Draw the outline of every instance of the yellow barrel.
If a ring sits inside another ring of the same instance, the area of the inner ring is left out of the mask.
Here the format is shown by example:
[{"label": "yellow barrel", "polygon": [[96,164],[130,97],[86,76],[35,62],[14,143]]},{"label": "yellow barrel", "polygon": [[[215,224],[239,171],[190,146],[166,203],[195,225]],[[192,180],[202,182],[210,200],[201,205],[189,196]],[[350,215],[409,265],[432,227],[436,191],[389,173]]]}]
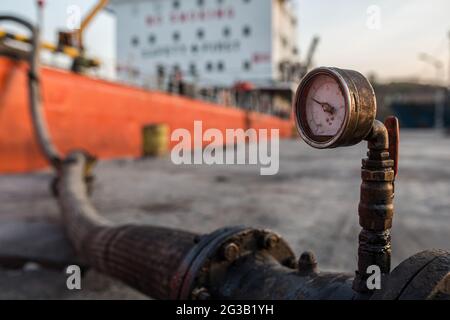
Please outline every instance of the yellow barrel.
[{"label": "yellow barrel", "polygon": [[298,132],[297,126],[294,124],[292,127],[292,138],[296,139],[300,137],[300,136]]},{"label": "yellow barrel", "polygon": [[169,145],[169,128],[167,124],[151,124],[143,127],[143,157],[152,157],[163,156],[167,154]]}]

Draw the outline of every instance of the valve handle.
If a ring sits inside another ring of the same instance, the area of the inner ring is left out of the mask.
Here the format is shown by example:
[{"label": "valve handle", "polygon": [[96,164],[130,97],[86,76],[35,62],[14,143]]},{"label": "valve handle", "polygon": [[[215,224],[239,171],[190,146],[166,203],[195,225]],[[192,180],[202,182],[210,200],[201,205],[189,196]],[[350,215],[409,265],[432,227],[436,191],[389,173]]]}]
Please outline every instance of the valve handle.
[{"label": "valve handle", "polygon": [[397,177],[398,171],[399,149],[400,134],[399,133],[399,123],[398,119],[394,116],[390,116],[386,118],[384,123],[386,127],[388,132],[389,142],[389,150],[390,159],[394,161],[394,171],[395,177]]}]

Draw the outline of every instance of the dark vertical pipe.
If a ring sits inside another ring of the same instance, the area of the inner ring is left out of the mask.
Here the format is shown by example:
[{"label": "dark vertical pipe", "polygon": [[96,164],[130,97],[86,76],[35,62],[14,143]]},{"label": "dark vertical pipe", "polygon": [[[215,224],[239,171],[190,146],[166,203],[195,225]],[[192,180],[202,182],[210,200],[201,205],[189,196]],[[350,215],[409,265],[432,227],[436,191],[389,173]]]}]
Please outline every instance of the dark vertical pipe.
[{"label": "dark vertical pipe", "polygon": [[38,27],[33,26],[30,22],[18,17],[6,15],[0,15],[0,21],[11,21],[20,24],[29,30],[31,34],[31,48],[27,57],[27,62],[29,63],[28,82],[28,91],[30,110],[33,124],[38,144],[49,163],[55,167],[57,167],[60,161],[60,156],[58,151],[51,139],[42,110],[40,86],[39,60],[40,44],[40,31]]}]

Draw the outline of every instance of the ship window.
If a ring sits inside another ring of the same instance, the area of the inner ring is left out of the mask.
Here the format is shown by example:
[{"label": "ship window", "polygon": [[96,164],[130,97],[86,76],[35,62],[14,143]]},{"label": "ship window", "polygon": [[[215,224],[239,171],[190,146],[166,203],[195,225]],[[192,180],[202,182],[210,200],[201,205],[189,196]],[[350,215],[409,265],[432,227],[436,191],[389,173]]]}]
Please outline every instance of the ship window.
[{"label": "ship window", "polygon": [[173,7],[174,9],[178,9],[180,6],[180,2],[178,1],[174,1],[173,3]]},{"label": "ship window", "polygon": [[157,71],[158,77],[164,77],[165,73],[165,69],[163,65],[162,64],[158,64],[157,67]]},{"label": "ship window", "polygon": [[229,37],[231,33],[231,31],[229,27],[225,27],[223,30],[223,34],[225,37]]},{"label": "ship window", "polygon": [[249,26],[245,26],[243,29],[243,32],[244,36],[248,37],[249,35],[250,37],[251,32],[251,28]]},{"label": "ship window", "polygon": [[251,69],[251,63],[249,61],[245,61],[243,64],[243,68],[246,72],[247,71]]},{"label": "ship window", "polygon": [[148,40],[150,44],[154,44],[156,41],[156,36],[152,34],[152,35],[149,36]]},{"label": "ship window", "polygon": [[223,62],[219,62],[217,66],[217,69],[220,71],[224,71],[225,67]]},{"label": "ship window", "polygon": [[173,40],[177,42],[180,40],[180,33],[178,32],[174,32],[173,35]]},{"label": "ship window", "polygon": [[134,36],[131,40],[131,44],[135,47],[137,47],[139,44],[139,38],[136,36]]},{"label": "ship window", "polygon": [[203,6],[204,4],[204,0],[197,0],[198,7],[199,6]]},{"label": "ship window", "polygon": [[198,51],[198,46],[197,45],[193,45],[191,46],[191,50],[193,53],[197,53]]},{"label": "ship window", "polygon": [[208,62],[206,65],[206,70],[208,71],[212,71],[212,69],[213,67],[211,62]]},{"label": "ship window", "polygon": [[203,29],[199,29],[197,32],[197,36],[199,39],[203,39],[204,37],[204,31]]},{"label": "ship window", "polygon": [[192,76],[196,76],[197,74],[197,69],[195,64],[193,62],[191,65],[190,63],[189,71]]}]

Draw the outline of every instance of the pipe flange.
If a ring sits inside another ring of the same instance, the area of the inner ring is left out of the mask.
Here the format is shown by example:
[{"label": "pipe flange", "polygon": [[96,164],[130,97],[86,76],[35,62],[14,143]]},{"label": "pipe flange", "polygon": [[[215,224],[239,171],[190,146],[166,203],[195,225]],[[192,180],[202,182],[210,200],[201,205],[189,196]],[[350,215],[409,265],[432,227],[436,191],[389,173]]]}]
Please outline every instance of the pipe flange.
[{"label": "pipe flange", "polygon": [[200,288],[202,293],[207,290],[209,294],[202,294],[200,297],[211,297],[211,292],[215,291],[215,285],[219,283],[224,277],[229,267],[240,259],[250,254],[263,250],[277,260],[280,264],[290,268],[296,268],[296,262],[295,255],[289,246],[279,235],[267,230],[254,229],[238,226],[239,227],[223,228],[200,238],[198,243],[187,255],[172,280],[171,287],[171,299],[183,300],[198,299],[199,295],[194,293]]}]

